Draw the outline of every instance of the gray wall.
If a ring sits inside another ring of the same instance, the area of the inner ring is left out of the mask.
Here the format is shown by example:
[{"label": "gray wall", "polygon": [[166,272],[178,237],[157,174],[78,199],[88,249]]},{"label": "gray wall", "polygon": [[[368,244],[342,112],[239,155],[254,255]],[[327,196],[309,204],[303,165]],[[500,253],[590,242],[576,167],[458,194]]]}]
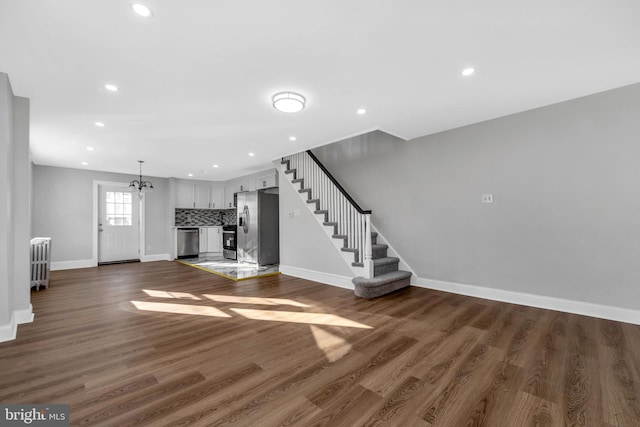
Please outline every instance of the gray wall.
[{"label": "gray wall", "polygon": [[[93,241],[94,237],[93,226],[93,181],[129,182],[138,176],[86,170],[53,167],[34,165],[34,209],[33,213],[34,233],[38,237],[52,237],[52,262],[88,260],[93,257]],[[145,177],[153,183],[154,191],[146,194],[146,205],[145,220],[146,236],[145,249],[146,255],[161,254],[170,254],[171,234],[170,201],[167,178]]]},{"label": "gray wall", "polygon": [[[319,272],[326,272],[336,275],[351,276],[351,272],[343,259],[333,246],[299,195],[287,181],[286,177],[280,175],[279,202],[280,221],[279,225],[280,233],[280,265],[289,266]],[[289,214],[298,211],[299,215],[290,217]]]},{"label": "gray wall", "polygon": [[[373,210],[372,221],[420,277],[639,310],[640,253],[640,83],[630,86],[405,142],[379,132],[318,148],[313,151],[364,208]],[[481,204],[482,193],[494,193],[494,204]]]},{"label": "gray wall", "polygon": [[12,338],[17,323],[23,323],[31,320],[29,263],[29,201],[30,197],[29,190],[30,183],[29,176],[29,104],[26,98],[14,97],[8,76],[0,72],[0,341]]}]

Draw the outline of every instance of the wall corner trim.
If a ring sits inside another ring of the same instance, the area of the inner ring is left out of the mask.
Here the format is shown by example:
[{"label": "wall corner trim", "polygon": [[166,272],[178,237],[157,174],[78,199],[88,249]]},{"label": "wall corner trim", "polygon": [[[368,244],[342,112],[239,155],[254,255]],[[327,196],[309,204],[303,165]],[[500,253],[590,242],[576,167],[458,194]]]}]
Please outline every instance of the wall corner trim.
[{"label": "wall corner trim", "polygon": [[279,266],[280,273],[287,275],[321,283],[338,287],[353,290],[354,288],[350,277],[310,270],[302,268],[284,265]]},{"label": "wall corner trim", "polygon": [[458,283],[415,277],[412,281],[412,285],[420,287],[480,298],[540,308],[599,318],[640,325],[640,311],[579,301],[570,300],[546,296],[523,293]]}]

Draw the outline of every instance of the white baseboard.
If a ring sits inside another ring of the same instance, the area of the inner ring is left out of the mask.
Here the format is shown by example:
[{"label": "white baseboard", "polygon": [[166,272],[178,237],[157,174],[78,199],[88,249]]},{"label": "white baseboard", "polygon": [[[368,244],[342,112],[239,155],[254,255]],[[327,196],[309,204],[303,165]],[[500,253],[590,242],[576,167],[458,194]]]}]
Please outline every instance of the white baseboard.
[{"label": "white baseboard", "polygon": [[280,264],[279,271],[283,274],[304,279],[318,282],[347,289],[353,290],[354,288],[350,277],[321,272],[295,267]]},{"label": "white baseboard", "polygon": [[449,292],[469,296],[510,303],[535,307],[606,319],[635,324],[640,324],[640,311],[591,303],[531,294],[457,283],[413,277],[412,285],[420,287]]},{"label": "white baseboard", "polygon": [[83,268],[96,267],[97,265],[96,261],[92,259],[87,259],[83,260],[78,260],[51,262],[50,269],[53,271],[58,270],[62,270]]},{"label": "white baseboard", "polygon": [[14,314],[12,313],[9,323],[4,325],[0,325],[0,342],[4,342],[14,340],[16,337],[17,325]]},{"label": "white baseboard", "polygon": [[140,261],[142,262],[163,261],[167,260],[166,261],[170,260],[170,254],[155,254],[153,255],[146,255],[142,257]]},{"label": "white baseboard", "polygon": [[14,312],[16,324],[20,324],[29,323],[33,322],[34,318],[33,309],[31,303],[27,309],[17,310],[14,311]]},{"label": "white baseboard", "polygon": [[0,342],[4,342],[14,340],[16,337],[18,324],[28,323],[32,322],[34,317],[31,304],[30,304],[28,309],[18,310],[13,311],[9,320],[9,323],[4,325],[0,325]]}]

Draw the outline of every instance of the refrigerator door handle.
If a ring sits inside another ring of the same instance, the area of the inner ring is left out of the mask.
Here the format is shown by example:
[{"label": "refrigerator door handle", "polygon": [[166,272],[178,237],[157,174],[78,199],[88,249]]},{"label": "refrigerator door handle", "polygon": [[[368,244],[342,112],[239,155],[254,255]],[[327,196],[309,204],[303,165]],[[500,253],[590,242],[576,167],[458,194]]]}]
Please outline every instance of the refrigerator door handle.
[{"label": "refrigerator door handle", "polygon": [[249,215],[249,209],[247,205],[245,205],[243,210],[243,214],[242,215],[244,220],[242,225],[244,233],[248,233],[249,229],[250,216]]}]

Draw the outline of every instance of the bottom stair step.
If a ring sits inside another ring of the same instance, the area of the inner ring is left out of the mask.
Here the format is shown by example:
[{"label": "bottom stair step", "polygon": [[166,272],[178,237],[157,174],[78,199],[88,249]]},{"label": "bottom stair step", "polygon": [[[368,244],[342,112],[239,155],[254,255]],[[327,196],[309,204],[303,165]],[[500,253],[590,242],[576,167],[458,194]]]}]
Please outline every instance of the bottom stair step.
[{"label": "bottom stair step", "polygon": [[356,277],[351,281],[354,285],[354,291],[356,296],[369,299],[381,296],[409,286],[412,273],[407,271],[396,271],[384,274],[368,279],[361,277]]}]

